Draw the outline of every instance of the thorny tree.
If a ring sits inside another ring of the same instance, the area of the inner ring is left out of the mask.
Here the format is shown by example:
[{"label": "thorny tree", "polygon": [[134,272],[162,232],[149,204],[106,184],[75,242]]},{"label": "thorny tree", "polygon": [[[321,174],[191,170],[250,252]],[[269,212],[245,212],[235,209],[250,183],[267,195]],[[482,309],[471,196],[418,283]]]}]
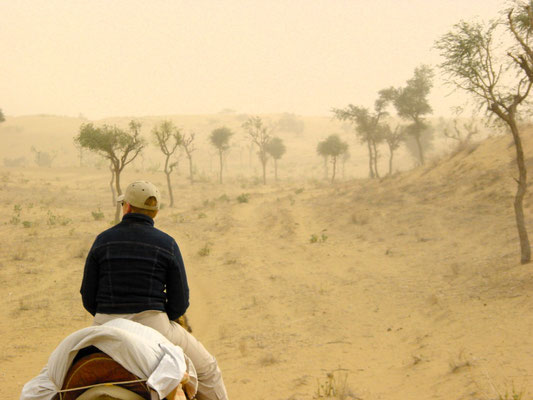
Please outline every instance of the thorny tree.
[{"label": "thorny tree", "polygon": [[523,200],[527,187],[527,173],[524,161],[524,155],[519,127],[517,123],[519,106],[526,100],[533,82],[526,76],[517,76],[516,70],[512,69],[509,61],[513,60],[520,65],[521,60],[527,63],[526,55],[508,53],[506,57],[499,54],[494,43],[494,38],[497,34],[498,24],[494,22],[488,24],[461,22],[453,27],[452,31],[442,36],[435,45],[445,60],[440,66],[448,82],[458,88],[471,94],[481,106],[486,108],[489,114],[495,116],[509,128],[514,140],[519,177],[517,181],[518,186],[514,202],[515,217],[520,243],[522,265],[531,261],[531,251],[523,214]]},{"label": "thorny tree", "polygon": [[257,117],[250,117],[244,122],[242,126],[251,138],[252,143],[258,146],[258,156],[262,166],[263,176],[263,184],[266,184],[266,166],[268,159],[267,145],[271,138],[270,131],[263,123],[260,117],[256,116]]},{"label": "thorny tree", "polygon": [[171,161],[172,156],[174,155],[178,147],[181,143],[183,139],[179,129],[170,121],[164,121],[153,128],[152,133],[156,144],[165,156],[164,172],[166,177],[170,200],[170,207],[174,207],[174,199],[170,176],[174,169],[177,165],[179,161]]},{"label": "thorny tree", "polygon": [[[114,126],[103,125],[102,127],[96,127],[91,123],[81,125],[79,133],[73,140],[81,146],[102,156],[110,161],[110,167],[114,181],[117,195],[121,195],[122,191],[120,183],[120,175],[126,165],[132,162],[139,154],[144,147],[145,143],[140,136],[140,123],[132,120],[129,124],[129,132]],[[115,222],[119,222],[120,212],[120,208],[117,204],[115,216]]]}]

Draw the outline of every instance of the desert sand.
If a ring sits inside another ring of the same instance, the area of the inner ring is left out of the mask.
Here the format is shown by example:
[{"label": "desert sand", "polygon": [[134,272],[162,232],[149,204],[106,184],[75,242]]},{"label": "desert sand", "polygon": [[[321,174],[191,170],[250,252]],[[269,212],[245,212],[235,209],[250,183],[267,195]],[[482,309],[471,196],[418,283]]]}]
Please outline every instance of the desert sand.
[{"label": "desert sand", "polygon": [[[231,399],[288,400],[323,398],[350,399],[497,399],[523,392],[524,399],[533,396],[533,297],[533,264],[521,265],[513,209],[516,170],[511,136],[500,134],[458,152],[441,154],[421,167],[409,168],[377,181],[350,176],[333,184],[320,179],[321,161],[312,153],[316,177],[305,179],[298,175],[265,186],[250,178],[229,179],[223,186],[214,179],[188,184],[185,173],[175,177],[176,206],[162,208],[155,225],[175,237],[182,251],[191,289],[191,306],[187,313],[194,333],[219,360]],[[91,317],[82,307],[79,292],[85,256],[98,232],[108,228],[113,217],[108,170],[75,166],[74,154],[70,163],[49,168],[32,167],[0,168],[0,399],[18,399],[22,385],[38,373],[53,350],[66,335],[91,324]],[[126,169],[121,180],[149,179],[165,190],[165,178],[162,172]],[[528,228],[533,227],[533,199],[529,193],[524,203]],[[533,152],[533,133],[525,135],[526,154]],[[363,154],[346,168],[365,167]],[[249,202],[238,202],[237,197],[247,193]],[[533,160],[527,158],[530,172]]]}]

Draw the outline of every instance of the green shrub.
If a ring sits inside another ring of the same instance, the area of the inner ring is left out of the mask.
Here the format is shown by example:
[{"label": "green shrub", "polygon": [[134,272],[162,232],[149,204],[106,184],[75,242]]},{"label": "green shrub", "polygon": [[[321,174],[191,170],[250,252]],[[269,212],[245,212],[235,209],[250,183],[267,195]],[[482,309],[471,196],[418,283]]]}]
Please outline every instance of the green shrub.
[{"label": "green shrub", "polygon": [[211,250],[210,245],[211,244],[207,243],[198,251],[198,255],[202,257],[205,257],[209,255]]},{"label": "green shrub", "polygon": [[247,193],[243,193],[237,197],[237,201],[240,203],[248,203],[250,195]]},{"label": "green shrub", "polygon": [[91,212],[93,219],[97,221],[102,220],[106,217],[105,216],[103,212],[102,212],[100,208],[98,208],[98,211],[93,211]]}]

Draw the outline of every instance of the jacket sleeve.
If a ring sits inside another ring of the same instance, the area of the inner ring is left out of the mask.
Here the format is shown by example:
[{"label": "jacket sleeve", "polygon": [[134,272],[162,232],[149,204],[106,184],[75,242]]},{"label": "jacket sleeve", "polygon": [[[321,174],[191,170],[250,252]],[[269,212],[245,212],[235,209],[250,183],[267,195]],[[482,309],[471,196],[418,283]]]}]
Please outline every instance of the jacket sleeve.
[{"label": "jacket sleeve", "polygon": [[87,257],[85,265],[82,283],[80,291],[82,298],[82,302],[85,309],[94,316],[96,312],[96,298],[98,287],[99,266],[96,260],[93,249],[94,244]]},{"label": "jacket sleeve", "polygon": [[173,246],[173,258],[167,274],[166,291],[167,296],[166,311],[170,320],[175,320],[184,314],[189,305],[189,289],[184,264],[178,245],[174,241]]}]

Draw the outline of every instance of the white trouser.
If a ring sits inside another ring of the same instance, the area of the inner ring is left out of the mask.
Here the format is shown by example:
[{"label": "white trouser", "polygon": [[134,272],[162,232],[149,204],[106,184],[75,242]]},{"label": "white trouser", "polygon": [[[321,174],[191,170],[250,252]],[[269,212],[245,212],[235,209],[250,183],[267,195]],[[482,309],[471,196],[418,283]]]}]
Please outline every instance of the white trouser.
[{"label": "white trouser", "polygon": [[198,377],[198,392],[196,396],[197,400],[227,400],[228,398],[222,375],[216,360],[205,348],[198,340],[177,323],[169,320],[167,314],[160,311],[150,310],[135,314],[101,314],[97,313],[94,318],[93,325],[100,325],[110,320],[117,318],[122,318],[131,320],[152,328],[158,331],[174,344],[181,347],[186,355],[190,358],[195,367]]}]

